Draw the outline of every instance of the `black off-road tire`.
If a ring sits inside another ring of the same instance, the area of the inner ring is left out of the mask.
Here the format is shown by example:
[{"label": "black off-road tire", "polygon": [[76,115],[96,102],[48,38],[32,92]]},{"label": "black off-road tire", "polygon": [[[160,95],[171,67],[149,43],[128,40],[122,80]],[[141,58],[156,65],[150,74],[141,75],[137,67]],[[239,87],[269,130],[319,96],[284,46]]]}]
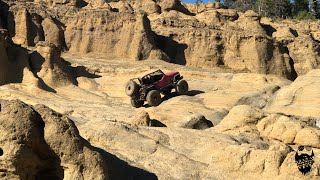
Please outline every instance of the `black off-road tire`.
[{"label": "black off-road tire", "polygon": [[162,94],[166,96],[170,94],[171,94],[172,89],[167,89],[162,92]]},{"label": "black off-road tire", "polygon": [[139,89],[139,87],[137,83],[132,80],[131,80],[126,84],[126,88],[125,91],[128,96],[132,96],[138,93]]},{"label": "black off-road tire", "polygon": [[131,105],[136,108],[139,108],[143,106],[144,105],[144,101],[139,100],[131,99]]},{"label": "black off-road tire", "polygon": [[185,80],[181,80],[177,83],[176,88],[176,92],[180,95],[185,95],[188,91],[188,87],[189,89],[188,84]]},{"label": "black off-road tire", "polygon": [[156,90],[151,90],[147,95],[146,99],[147,101],[150,106],[158,106],[161,102],[162,101],[160,93]]}]

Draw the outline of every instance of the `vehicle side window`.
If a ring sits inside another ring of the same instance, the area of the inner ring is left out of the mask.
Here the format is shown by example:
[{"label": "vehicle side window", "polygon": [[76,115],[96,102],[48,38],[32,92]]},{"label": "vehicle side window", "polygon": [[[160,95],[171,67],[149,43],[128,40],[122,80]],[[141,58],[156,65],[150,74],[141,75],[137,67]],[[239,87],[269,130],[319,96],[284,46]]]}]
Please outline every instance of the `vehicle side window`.
[{"label": "vehicle side window", "polygon": [[152,84],[154,82],[153,78],[149,75],[147,75],[143,77],[142,80],[144,84]]},{"label": "vehicle side window", "polygon": [[151,74],[151,75],[154,82],[160,81],[164,75],[161,71],[157,71]]},{"label": "vehicle side window", "polygon": [[157,74],[159,75],[156,75],[153,77],[155,82],[156,82],[162,79],[163,75],[161,74]]}]

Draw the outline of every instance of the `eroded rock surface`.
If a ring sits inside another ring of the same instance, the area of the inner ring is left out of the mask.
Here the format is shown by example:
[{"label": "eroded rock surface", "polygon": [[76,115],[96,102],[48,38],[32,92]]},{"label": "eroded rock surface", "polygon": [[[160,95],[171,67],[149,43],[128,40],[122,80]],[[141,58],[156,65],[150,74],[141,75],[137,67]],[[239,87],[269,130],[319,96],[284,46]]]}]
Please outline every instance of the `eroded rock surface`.
[{"label": "eroded rock surface", "polygon": [[269,74],[273,74],[293,80],[298,76],[318,67],[319,61],[318,23],[284,21],[274,22],[270,20],[262,19],[252,11],[241,13],[231,9],[225,9],[218,3],[201,4],[196,13],[192,4],[182,4],[176,0],[163,0],[155,1],[149,0],[137,1],[133,0],[108,3],[88,1],[40,2],[26,2],[4,1],[2,22],[4,28],[8,29],[10,36],[14,43],[32,47],[42,40],[53,44],[65,51],[75,54],[94,54],[110,58],[138,60],[153,59],[159,59],[178,64],[200,67],[214,67],[227,68],[237,72],[247,72]]},{"label": "eroded rock surface", "polygon": [[284,87],[275,95],[266,108],[271,111],[284,113],[287,114],[292,114],[300,116],[309,117],[307,116],[316,117],[320,117],[319,108],[320,108],[319,101],[320,100],[319,81],[320,72],[318,69],[311,71],[305,75],[297,78],[291,85]]},{"label": "eroded rock surface", "polygon": [[0,100],[1,105],[0,118],[1,123],[0,130],[1,136],[0,140],[1,144],[1,155],[0,159],[1,173],[1,177],[5,179],[65,179],[85,179],[89,178],[96,179],[108,179],[108,173],[105,161],[100,154],[94,151],[94,147],[81,137],[78,130],[73,122],[65,116],[63,116],[42,105],[32,107],[20,101],[8,101]]},{"label": "eroded rock surface", "polygon": [[[108,179],[217,179],[319,179],[319,109],[319,70],[313,70],[319,68],[319,22],[274,21],[259,16],[251,10],[244,13],[222,7],[219,3],[202,4],[198,7],[175,0],[133,0],[108,3],[103,1],[81,0],[26,1],[0,0],[0,98],[7,100],[1,101],[0,124],[0,176],[9,179],[23,179],[28,176],[32,179]],[[148,71],[161,69],[165,72],[179,71],[189,83],[190,90],[186,95],[178,96],[176,92],[162,97],[162,103],[156,107],[145,105],[139,109],[131,108],[129,97],[122,90],[127,81]],[[316,155],[311,173],[304,176],[300,173],[294,160],[298,145],[312,146]],[[15,99],[21,100],[34,106],[27,105]],[[95,146],[91,146],[80,134]],[[104,162],[108,162],[108,172]]]}]

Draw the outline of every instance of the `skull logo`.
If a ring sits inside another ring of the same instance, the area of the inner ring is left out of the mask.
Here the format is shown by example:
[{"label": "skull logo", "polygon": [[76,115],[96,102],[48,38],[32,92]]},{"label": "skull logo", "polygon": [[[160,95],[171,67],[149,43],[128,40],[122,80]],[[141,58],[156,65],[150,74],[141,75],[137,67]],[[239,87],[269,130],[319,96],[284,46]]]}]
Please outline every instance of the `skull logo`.
[{"label": "skull logo", "polygon": [[312,166],[314,162],[314,153],[311,147],[305,146],[299,146],[297,151],[295,155],[295,161],[297,165],[300,172],[304,175],[308,174],[311,170]]}]

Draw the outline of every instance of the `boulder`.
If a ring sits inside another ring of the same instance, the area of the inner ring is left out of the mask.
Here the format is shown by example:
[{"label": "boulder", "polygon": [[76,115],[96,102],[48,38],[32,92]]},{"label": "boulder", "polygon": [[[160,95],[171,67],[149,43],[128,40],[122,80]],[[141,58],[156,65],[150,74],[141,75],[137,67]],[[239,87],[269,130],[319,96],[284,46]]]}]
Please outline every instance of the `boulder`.
[{"label": "boulder", "polygon": [[199,114],[193,114],[186,118],[185,122],[180,122],[180,123],[179,127],[183,128],[192,129],[196,129],[201,130],[213,127],[213,123],[205,118],[203,115]]},{"label": "boulder", "polygon": [[151,120],[148,112],[142,111],[138,112],[134,115],[134,116],[130,118],[129,123],[133,125],[142,126],[151,126]]},{"label": "boulder", "polygon": [[2,101],[1,102],[0,118],[1,124],[0,129],[0,133],[6,135],[0,137],[1,147],[1,162],[0,166],[3,171],[0,172],[2,178],[7,179],[48,179],[46,178],[63,179],[65,178],[70,179],[108,179],[107,167],[104,160],[100,154],[93,150],[94,148],[85,140],[81,137],[73,121],[62,115],[57,113],[42,105],[32,107],[19,101]]},{"label": "boulder", "polygon": [[249,131],[250,132],[255,130],[256,129],[255,124],[259,121],[264,117],[266,116],[264,111],[263,113],[263,111],[253,107],[245,105],[239,105],[241,106],[236,106],[230,110],[229,114],[216,126],[213,129],[220,132],[230,131],[233,130],[241,132],[245,131]]},{"label": "boulder", "polygon": [[320,74],[320,70],[316,69],[311,71],[305,75],[298,77],[291,85],[281,88],[276,94],[270,101],[266,107],[266,110],[273,112],[278,112],[305,117],[320,117],[320,105],[319,107],[320,101],[320,92],[319,88],[320,83],[319,78]]}]

